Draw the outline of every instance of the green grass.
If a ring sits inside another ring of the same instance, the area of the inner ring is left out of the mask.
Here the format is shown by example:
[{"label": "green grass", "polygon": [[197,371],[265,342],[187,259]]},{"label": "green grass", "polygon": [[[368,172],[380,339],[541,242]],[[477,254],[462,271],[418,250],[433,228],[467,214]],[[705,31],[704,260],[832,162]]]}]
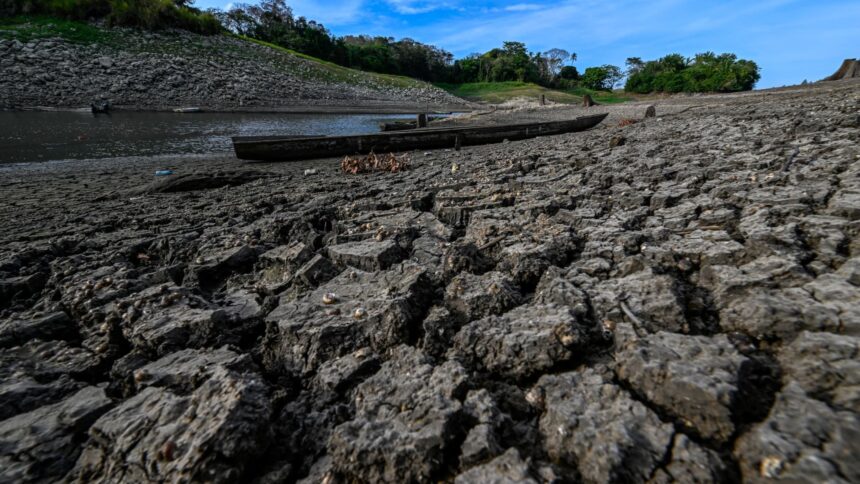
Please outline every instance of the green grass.
[{"label": "green grass", "polygon": [[0,38],[9,39],[16,39],[25,42],[36,39],[58,37],[70,42],[85,44],[110,44],[117,40],[117,36],[112,32],[85,23],[49,17],[37,16],[18,16],[16,17],[0,18]]},{"label": "green grass", "polygon": [[455,84],[438,83],[436,85],[454,95],[468,100],[496,104],[502,103],[509,100],[523,97],[527,98],[538,99],[541,95],[545,95],[547,100],[558,103],[571,104],[581,103],[584,94],[590,94],[596,102],[607,104],[629,101],[631,98],[612,92],[594,91],[583,88],[579,88],[567,90],[554,90],[531,83],[510,81],[508,82],[490,82]]}]

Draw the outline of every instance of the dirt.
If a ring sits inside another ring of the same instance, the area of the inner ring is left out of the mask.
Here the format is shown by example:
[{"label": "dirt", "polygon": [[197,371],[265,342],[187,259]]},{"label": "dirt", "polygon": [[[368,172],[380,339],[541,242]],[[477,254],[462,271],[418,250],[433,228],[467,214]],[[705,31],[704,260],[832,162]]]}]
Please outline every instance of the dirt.
[{"label": "dirt", "polygon": [[[488,120],[544,119],[605,110],[613,115],[591,131],[480,147],[410,153],[408,169],[355,175],[340,172],[340,160],[250,165],[231,158],[137,159],[4,166],[0,202],[0,403],[0,475],[3,481],[416,482],[857,482],[860,478],[860,359],[860,82],[842,81],[739,95],[683,97],[654,101],[656,116],[645,118],[646,106],[529,109],[483,115]],[[154,170],[174,168],[177,181],[158,181]]]}]

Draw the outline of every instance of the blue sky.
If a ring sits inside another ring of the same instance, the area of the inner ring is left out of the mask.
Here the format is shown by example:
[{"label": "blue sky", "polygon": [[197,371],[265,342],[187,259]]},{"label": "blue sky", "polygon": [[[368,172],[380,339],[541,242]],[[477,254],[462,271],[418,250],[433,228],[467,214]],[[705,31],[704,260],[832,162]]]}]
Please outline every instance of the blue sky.
[{"label": "blue sky", "polygon": [[[321,22],[336,35],[360,33],[410,38],[444,48],[459,57],[497,47],[505,40],[523,41],[533,52],[559,47],[578,54],[576,65],[581,71],[588,66],[606,64],[622,65],[627,57],[636,56],[648,60],[670,53],[678,53],[688,56],[707,51],[736,53],[740,57],[756,61],[762,69],[762,78],[757,87],[762,88],[801,83],[805,79],[818,80],[834,72],[845,57],[860,57],[860,0],[719,0],[703,1],[685,0],[617,1],[577,0],[544,1],[538,0],[489,1],[449,0],[336,0],[328,1],[288,0],[295,13]],[[197,0],[196,6],[223,8],[230,4],[225,0]]]}]

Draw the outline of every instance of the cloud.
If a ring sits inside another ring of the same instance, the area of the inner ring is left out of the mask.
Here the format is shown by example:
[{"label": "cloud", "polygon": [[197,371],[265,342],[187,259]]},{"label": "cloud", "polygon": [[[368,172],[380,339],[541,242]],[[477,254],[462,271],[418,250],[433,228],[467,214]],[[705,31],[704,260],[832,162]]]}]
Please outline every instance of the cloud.
[{"label": "cloud", "polygon": [[510,12],[529,11],[538,10],[542,8],[542,5],[529,3],[520,3],[504,7],[503,10]]},{"label": "cloud", "polygon": [[397,12],[402,14],[411,15],[431,12],[435,10],[450,9],[455,9],[456,5],[449,2],[441,2],[429,0],[386,0],[389,5]]}]

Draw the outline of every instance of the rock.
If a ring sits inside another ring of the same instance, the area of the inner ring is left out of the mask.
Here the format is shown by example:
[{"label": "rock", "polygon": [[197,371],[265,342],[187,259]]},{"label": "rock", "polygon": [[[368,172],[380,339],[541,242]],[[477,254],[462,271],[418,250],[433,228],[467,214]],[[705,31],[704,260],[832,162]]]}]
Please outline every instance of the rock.
[{"label": "rock", "polygon": [[458,398],[462,398],[467,376],[465,370],[454,362],[446,362],[434,368],[429,359],[418,350],[403,345],[393,350],[391,359],[384,364],[379,372],[358,386],[356,390],[356,418],[337,427],[328,444],[334,470],[348,478],[371,482],[425,482],[433,478],[443,468],[446,453],[464,430],[459,425],[462,408]]},{"label": "rock", "polygon": [[469,321],[492,315],[498,315],[520,304],[522,297],[513,284],[512,280],[501,273],[493,271],[479,276],[466,273],[461,274],[454,278],[445,290],[445,304],[449,311],[457,318],[462,321]]},{"label": "rock", "polygon": [[449,355],[462,361],[469,367],[504,378],[522,379],[548,370],[575,357],[581,357],[589,352],[596,333],[595,328],[579,320],[569,308],[561,306],[526,305],[499,316],[492,316],[467,324],[456,334]]},{"label": "rock", "polygon": [[597,105],[589,94],[585,94],[583,97],[582,106],[585,107],[591,107]]},{"label": "rock", "polygon": [[101,417],[90,429],[90,438],[71,475],[79,480],[105,482],[164,480],[169,481],[208,481],[223,482],[240,480],[248,466],[263,450],[266,442],[270,409],[266,386],[257,375],[239,374],[223,368],[216,368],[208,379],[188,395],[183,396],[162,388],[148,387]]},{"label": "rock", "polygon": [[347,355],[324,363],[315,377],[315,383],[331,391],[342,394],[379,370],[380,364],[379,358],[366,347]]},{"label": "rock", "polygon": [[227,347],[212,350],[188,349],[177,351],[139,368],[133,374],[135,384],[138,390],[150,387],[164,388],[178,394],[188,394],[212,377],[215,371],[219,369],[224,369],[239,373],[254,373],[257,369],[249,355],[239,355]]},{"label": "rock", "polygon": [[41,381],[50,381],[65,375],[76,377],[92,377],[100,363],[99,359],[91,352],[83,348],[75,347],[64,341],[48,341],[32,340],[22,346],[6,349],[0,354],[0,376],[8,377],[18,374],[24,374],[35,378]]},{"label": "rock", "polygon": [[753,405],[755,400],[742,391],[745,387],[744,376],[751,372],[752,361],[740,354],[723,334],[712,337],[700,336],[687,336],[673,333],[661,332],[638,338],[629,324],[618,324],[615,335],[615,357],[619,378],[634,391],[664,411],[678,419],[689,430],[705,438],[724,443],[731,438],[735,430],[734,422],[738,408],[745,405]]},{"label": "rock", "polygon": [[0,480],[7,482],[32,482],[61,480],[66,473],[73,467],[81,451],[80,443],[85,437],[87,429],[105,412],[112,406],[111,400],[107,397],[102,389],[90,386],[82,389],[58,403],[46,406],[0,421]]},{"label": "rock", "polygon": [[534,478],[530,471],[528,462],[522,459],[519,452],[516,448],[510,448],[505,453],[485,464],[474,467],[469,470],[458,475],[454,480],[455,484],[485,483],[490,484],[536,484],[540,482]]},{"label": "rock", "polygon": [[656,107],[653,105],[649,105],[646,109],[644,116],[646,118],[652,118],[656,117]]},{"label": "rock", "polygon": [[328,248],[329,257],[336,263],[367,271],[385,270],[404,259],[401,248],[390,238],[380,242],[374,241],[359,241],[336,245]]},{"label": "rock", "polygon": [[545,450],[553,460],[577,467],[586,483],[615,482],[646,482],[668,453],[674,433],[672,425],[661,422],[657,415],[640,403],[634,400],[621,388],[609,382],[596,371],[589,369],[584,371],[542,376],[531,392],[541,395],[544,411],[540,419],[540,429]]},{"label": "rock", "polygon": [[183,281],[184,285],[192,286],[197,285],[210,292],[220,287],[228,277],[236,273],[243,273],[251,271],[257,259],[257,253],[255,249],[246,245],[225,249],[198,257],[196,264],[190,268],[187,280]]},{"label": "rock", "polygon": [[623,136],[615,136],[610,139],[609,146],[611,148],[613,148],[625,145],[627,141],[627,138]]},{"label": "rock", "polygon": [[835,410],[805,394],[797,383],[792,382],[779,393],[767,419],[753,428],[737,440],[733,454],[738,461],[744,482],[757,483],[771,482],[776,479],[787,482],[857,482],[860,477],[860,469],[855,458],[860,450],[860,420],[855,412]]}]

